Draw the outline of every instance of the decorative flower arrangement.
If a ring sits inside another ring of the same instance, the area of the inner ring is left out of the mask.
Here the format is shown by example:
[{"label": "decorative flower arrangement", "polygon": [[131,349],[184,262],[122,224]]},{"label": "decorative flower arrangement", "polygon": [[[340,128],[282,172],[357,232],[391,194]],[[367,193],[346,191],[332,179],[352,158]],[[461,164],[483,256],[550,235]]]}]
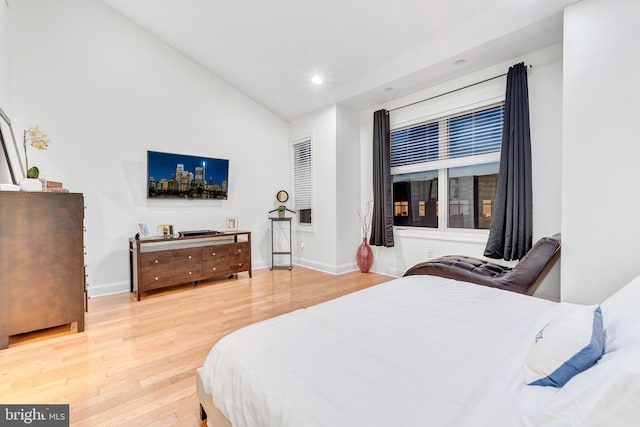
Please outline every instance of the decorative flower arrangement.
[{"label": "decorative flower arrangement", "polygon": [[27,152],[27,141],[33,147],[40,150],[46,150],[48,146],[49,140],[49,136],[39,130],[38,125],[35,126],[25,131],[24,130],[23,143],[25,154],[25,161],[27,173],[27,178],[39,178],[39,170],[35,165],[29,168]]},{"label": "decorative flower arrangement", "polygon": [[364,212],[360,209],[358,209],[358,213],[360,220],[362,232],[362,237],[367,238],[369,234],[370,223],[368,218],[372,211],[373,200],[367,202]]}]

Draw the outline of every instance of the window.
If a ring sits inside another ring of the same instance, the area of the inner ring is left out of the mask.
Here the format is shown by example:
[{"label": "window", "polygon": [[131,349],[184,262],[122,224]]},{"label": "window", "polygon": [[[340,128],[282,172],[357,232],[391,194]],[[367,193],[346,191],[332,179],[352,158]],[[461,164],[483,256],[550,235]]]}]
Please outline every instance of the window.
[{"label": "window", "polygon": [[294,199],[295,209],[298,215],[297,220],[299,225],[312,226],[313,194],[312,163],[312,155],[311,138],[292,143],[292,163],[293,177]]},{"label": "window", "polygon": [[[479,109],[391,131],[391,172],[393,180],[394,225],[443,229],[453,228],[474,229],[489,229],[497,185],[504,112],[504,103]],[[440,204],[440,199],[448,201],[445,205]]]},{"label": "window", "polygon": [[423,172],[395,175],[393,184],[394,208],[394,225],[404,226],[425,227],[437,227],[438,171],[426,171]]}]

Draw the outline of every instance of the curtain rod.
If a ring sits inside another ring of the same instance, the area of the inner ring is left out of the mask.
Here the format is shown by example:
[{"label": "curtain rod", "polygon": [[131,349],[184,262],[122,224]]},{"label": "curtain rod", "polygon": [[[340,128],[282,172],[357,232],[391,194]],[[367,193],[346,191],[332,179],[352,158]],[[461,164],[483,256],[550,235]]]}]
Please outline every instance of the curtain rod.
[{"label": "curtain rod", "polygon": [[[489,78],[484,80],[480,81],[455,89],[417,101],[398,107],[389,110],[387,111],[391,112],[411,106],[434,99],[453,93],[493,80],[506,76],[509,73],[505,73]],[[533,67],[531,64],[525,67],[529,69]]]}]

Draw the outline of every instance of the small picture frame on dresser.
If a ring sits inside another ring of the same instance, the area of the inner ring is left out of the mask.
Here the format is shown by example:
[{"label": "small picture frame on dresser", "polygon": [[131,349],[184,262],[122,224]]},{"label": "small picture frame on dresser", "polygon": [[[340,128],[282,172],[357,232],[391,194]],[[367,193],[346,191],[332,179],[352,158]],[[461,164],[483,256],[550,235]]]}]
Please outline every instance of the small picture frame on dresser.
[{"label": "small picture frame on dresser", "polygon": [[165,237],[169,237],[173,236],[174,232],[174,229],[172,224],[165,224],[163,225],[159,225],[158,228],[158,235],[161,236]]},{"label": "small picture frame on dresser", "polygon": [[226,225],[227,231],[237,231],[238,229],[238,218],[236,217],[227,217],[226,220]]},{"label": "small picture frame on dresser", "polygon": [[138,233],[140,237],[150,237],[152,236],[151,229],[148,223],[144,221],[137,221],[136,224]]}]

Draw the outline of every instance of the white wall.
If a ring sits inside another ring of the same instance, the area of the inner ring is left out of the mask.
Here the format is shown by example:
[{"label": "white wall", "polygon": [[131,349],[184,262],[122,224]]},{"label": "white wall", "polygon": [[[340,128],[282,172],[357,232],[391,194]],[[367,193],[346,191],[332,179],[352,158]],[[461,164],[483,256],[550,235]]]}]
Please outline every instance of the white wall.
[{"label": "white wall", "polygon": [[584,0],[565,9],[564,40],[563,176],[562,209],[563,246],[562,263],[562,300],[585,303],[598,303],[640,273],[638,244],[640,233],[638,185],[640,181],[640,145],[637,134],[639,110],[637,101],[640,97],[638,41],[640,37],[640,2],[633,0]]},{"label": "white wall", "polygon": [[10,53],[9,8],[5,2],[0,1],[0,84],[0,104],[5,112],[9,113],[9,107],[11,99],[10,82]]},{"label": "white wall", "polygon": [[291,142],[302,138],[311,137],[312,141],[313,175],[315,189],[314,211],[312,212],[313,230],[307,231],[301,228],[294,231],[294,262],[304,266],[332,273],[337,273],[336,238],[336,129],[337,123],[336,114],[336,105],[326,108],[290,123]]},{"label": "white wall", "polygon": [[[0,106],[7,114],[11,114],[10,67],[10,48],[9,39],[10,35],[9,28],[9,8],[5,2],[0,2]],[[8,168],[4,159],[4,154],[0,151],[0,183],[11,183],[11,179]],[[6,143],[12,143],[9,139]],[[5,134],[5,138],[9,137]],[[7,147],[8,149],[14,147]]]},{"label": "white wall", "polygon": [[[511,65],[522,61],[535,67],[528,72],[533,168],[534,226],[534,241],[543,236],[560,232],[560,168],[562,125],[560,117],[562,101],[562,50],[559,44],[454,80],[361,112],[361,167],[362,203],[372,198],[371,170],[372,158],[372,119],[374,111],[383,108],[389,110],[491,77],[505,73]],[[374,247],[374,271],[397,276],[402,274],[412,265],[430,258],[451,254],[460,254],[482,257],[488,233],[467,232],[445,233],[422,230],[400,229],[395,227],[395,248]],[[420,104],[410,112],[400,110],[391,113],[391,121],[408,123],[416,117],[439,113],[450,108],[470,93],[459,92],[452,96]],[[554,300],[559,300],[559,268],[555,268],[536,294]],[[504,92],[505,79],[500,79],[473,90],[478,99],[493,97]]]},{"label": "white wall", "polygon": [[337,199],[336,213],[337,217],[337,268],[340,273],[357,269],[356,256],[357,249],[360,245],[362,236],[358,212],[360,205],[360,152],[359,115],[357,111],[338,105],[337,110],[337,117],[336,184],[335,191]]},{"label": "white wall", "polygon": [[[562,184],[561,180],[562,156],[562,93],[563,89],[562,70],[561,52],[561,46],[556,46],[548,63],[541,59],[537,62],[532,62],[534,68],[529,71],[528,85],[529,89],[530,115],[532,150],[533,226],[533,238],[534,242],[541,237],[554,235],[562,230],[561,219],[561,204]],[[556,262],[546,279],[540,286],[535,295],[556,301],[560,301],[561,262]],[[562,246],[561,254],[565,251]]]},{"label": "white wall", "polygon": [[357,111],[340,105],[334,105],[306,116],[291,123],[291,141],[312,136],[315,195],[313,219],[314,224],[313,231],[300,228],[294,230],[294,263],[334,274],[339,274],[357,269],[356,252],[361,240],[360,224],[358,214],[360,203],[360,162],[359,115]]},{"label": "white wall", "polygon": [[[63,0],[55,1],[22,0],[11,5],[12,45],[13,121],[17,130],[37,123],[52,139],[49,150],[31,154],[30,162],[38,165],[44,177],[61,181],[72,191],[84,193],[87,209],[85,215],[88,274],[91,294],[128,290],[128,237],[135,234],[135,220],[146,220],[153,226],[171,222],[177,230],[209,228],[224,229],[226,216],[238,216],[240,229],[253,231],[253,267],[267,266],[270,251],[267,211],[272,209],[276,191],[288,184],[288,126],[286,122],[95,0]],[[230,159],[229,201],[163,201],[146,199],[146,153],[147,149]]]}]

